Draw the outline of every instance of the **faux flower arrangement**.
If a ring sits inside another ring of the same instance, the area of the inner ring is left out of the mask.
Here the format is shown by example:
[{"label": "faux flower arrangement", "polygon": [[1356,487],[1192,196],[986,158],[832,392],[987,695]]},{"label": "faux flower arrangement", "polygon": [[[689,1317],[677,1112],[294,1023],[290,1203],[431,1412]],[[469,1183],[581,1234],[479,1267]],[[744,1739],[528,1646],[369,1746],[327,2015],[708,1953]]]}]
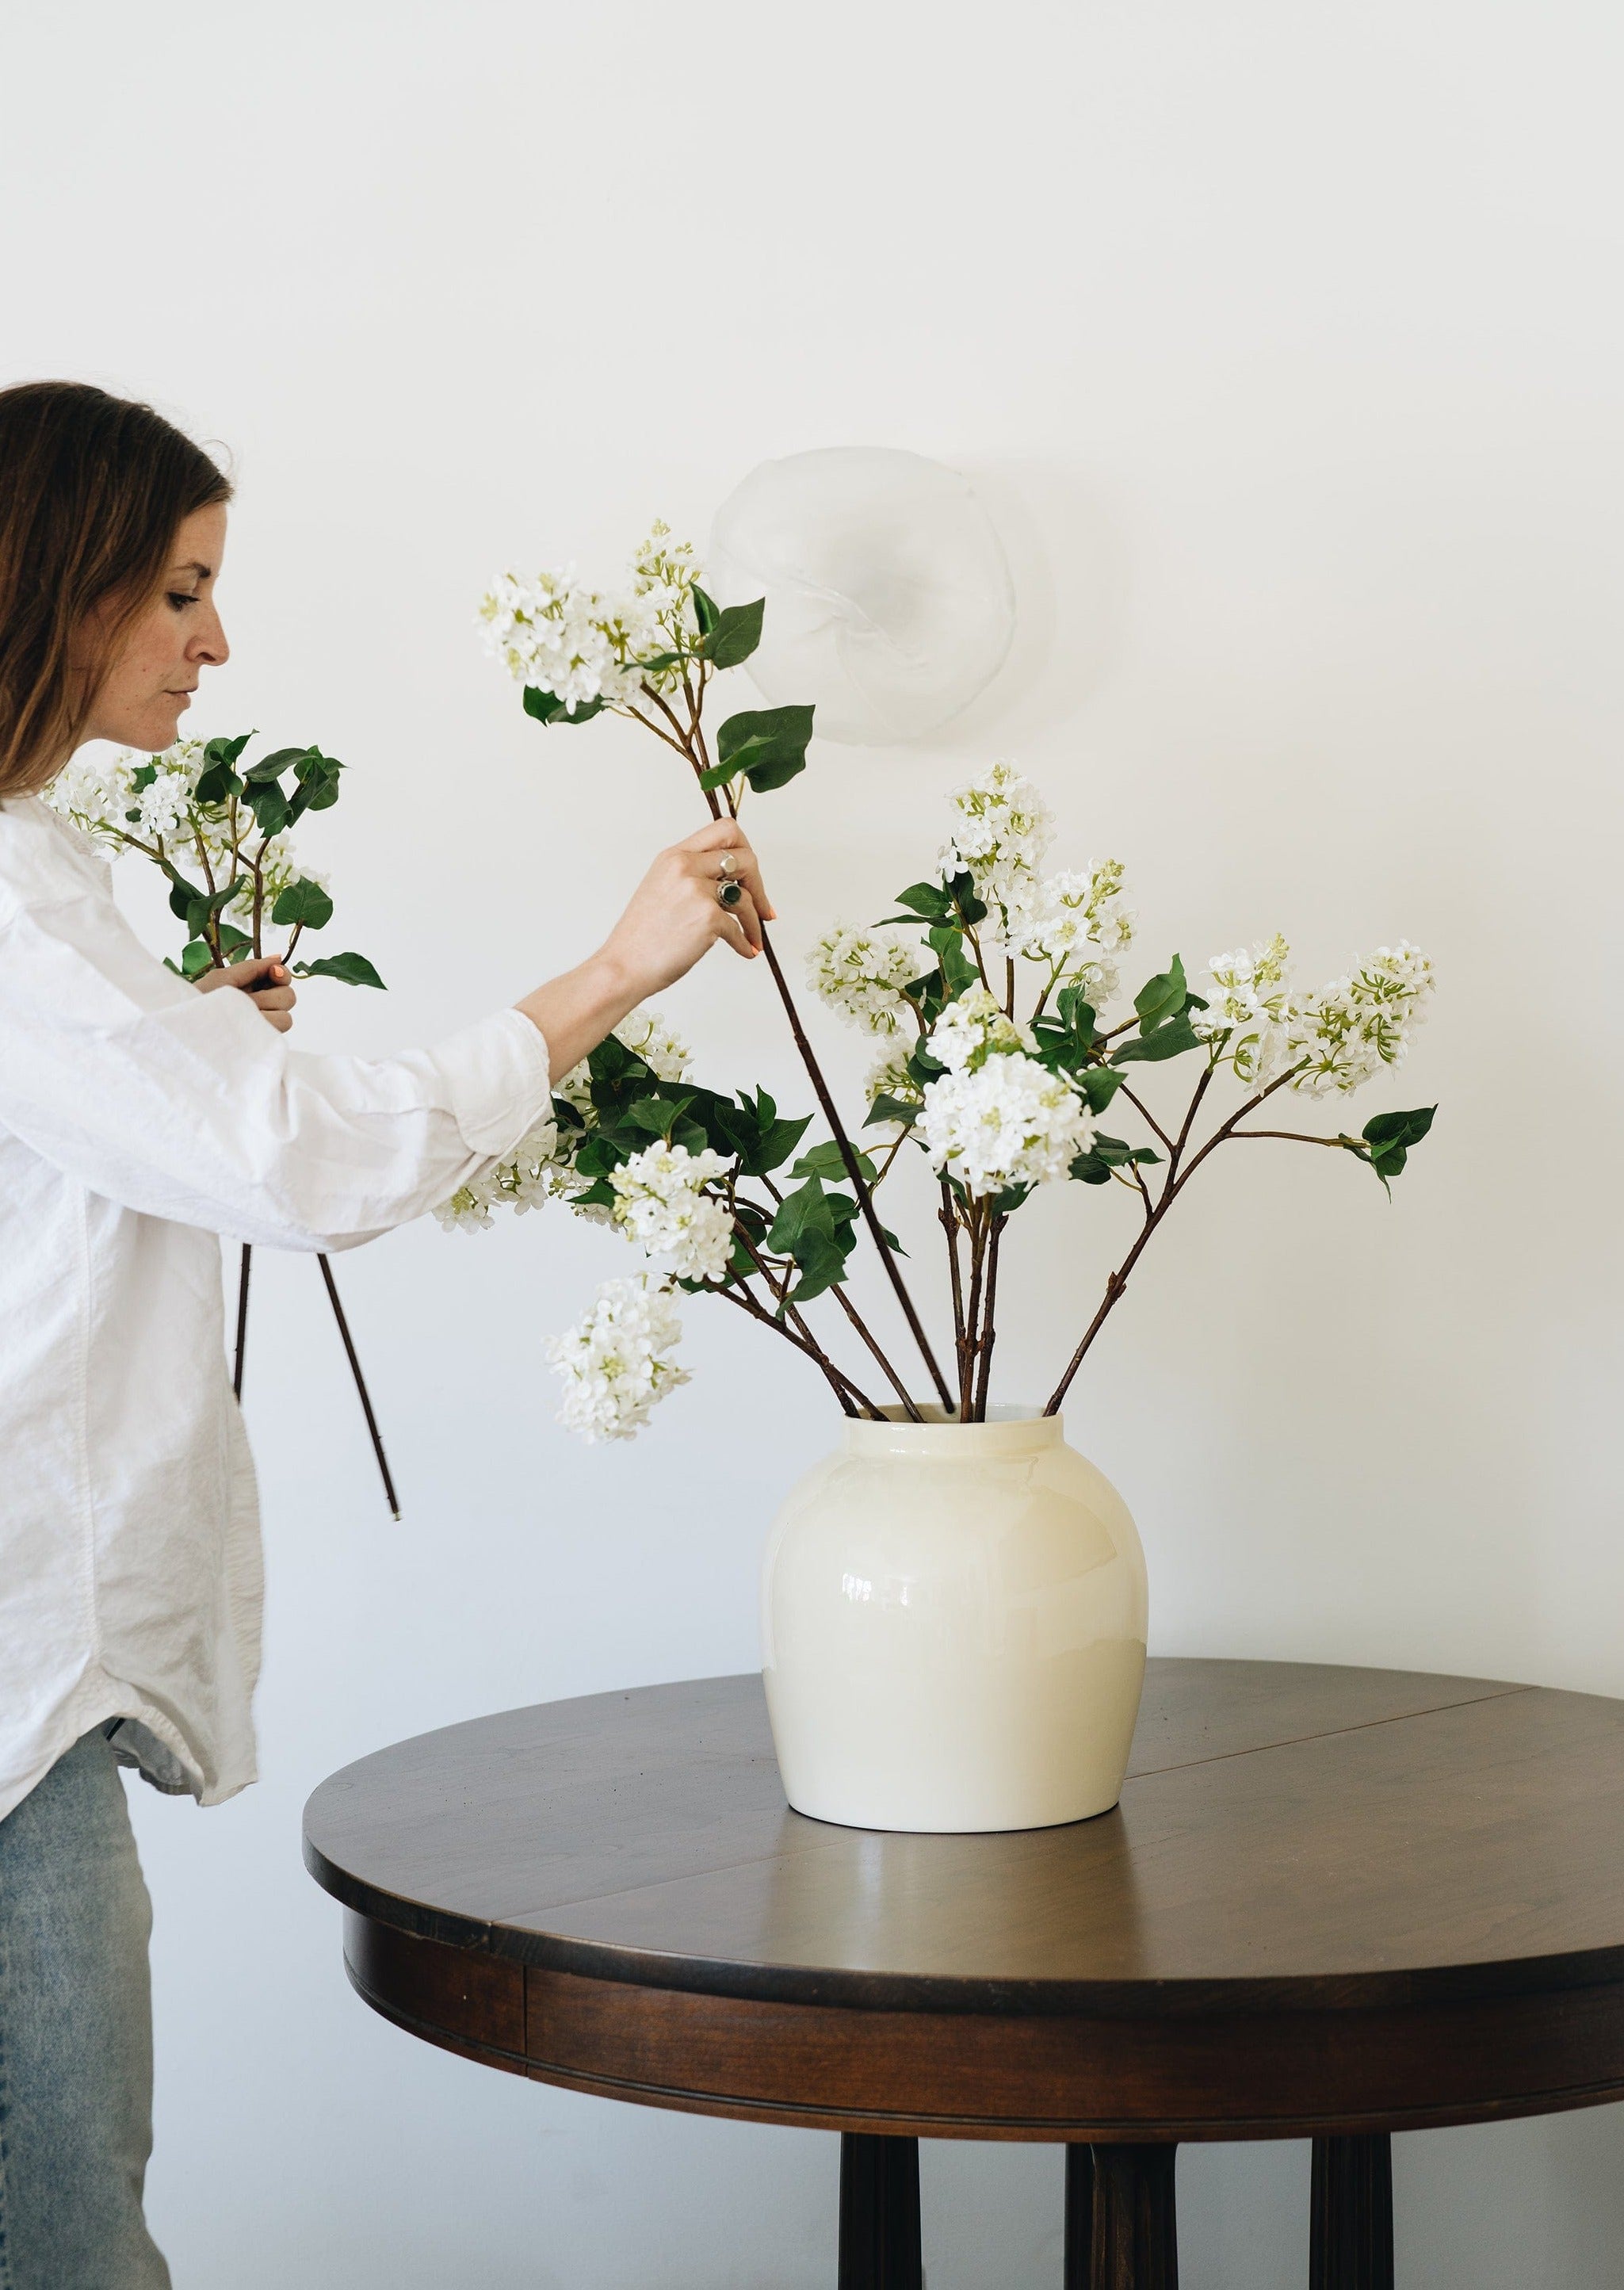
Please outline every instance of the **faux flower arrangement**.
[{"label": "faux flower arrangement", "polygon": [[[113,859],[134,851],[159,867],[170,885],[170,908],[188,931],[178,961],[166,957],[166,966],[190,981],[265,953],[267,927],[288,932],[278,958],[298,977],[332,977],[347,984],[382,989],[384,983],[369,959],[351,950],[315,959],[292,959],[305,932],[324,929],[335,910],[326,878],[298,860],[288,832],[306,814],[330,809],[338,800],[343,765],[315,746],[281,749],[243,766],[252,734],[181,741],[161,754],[81,752],[52,783],[44,799]],[[401,1514],[377,1421],[328,1257],[323,1253],[317,1261],[359,1397],[391,1515]],[[242,1397],[252,1248],[244,1243],[240,1259],[233,1389]]]},{"label": "faux flower arrangement", "polygon": [[[521,1213],[548,1200],[617,1229],[643,1256],[643,1269],[604,1286],[584,1320],[549,1348],[564,1385],[563,1421],[594,1440],[630,1437],[679,1383],[677,1292],[716,1295],[796,1349],[822,1374],[846,1414],[986,1419],[996,1336],[1000,1249],[1010,1218],[1044,1184],[1124,1185],[1137,1197],[1141,1223],[1046,1403],[1054,1413],[1148,1245],[1195,1175],[1221,1145],[1280,1138],[1350,1154],[1389,1188],[1434,1117],[1430,1108],[1377,1115],[1356,1136],[1252,1125],[1271,1098],[1341,1098],[1402,1063],[1434,989],[1431,963],[1409,941],[1377,952],[1316,993],[1293,989],[1284,939],[1214,957],[1199,994],[1177,956],[1122,1005],[1121,968],[1135,933],[1117,861],[1045,875],[1053,821],[1036,788],[999,762],[956,793],[934,873],[898,893],[895,913],[871,926],[836,925],[812,949],[808,982],[824,1005],[878,1039],[860,1150],[843,1122],[769,937],[763,950],[828,1134],[807,1148],[812,1116],[785,1117],[764,1090],[723,1095],[691,1077],[688,1053],[655,1013],[640,1013],[558,1083],[549,1117],[505,1161],[436,1212],[447,1228],[483,1229],[500,1206]],[[523,687],[525,711],[555,736],[608,711],[636,721],[682,759],[714,817],[783,785],[804,768],[814,711],[804,705],[740,711],[709,733],[705,713],[713,681],[748,659],[760,639],[764,602],[722,609],[702,589],[692,549],[657,524],[617,591],[594,592],[571,571],[499,579],[481,605],[489,647]],[[936,1181],[953,1324],[947,1367],[933,1348],[875,1202],[904,1150],[923,1154]],[[881,1342],[844,1285],[861,1226],[879,1255],[913,1349]],[[1180,1108],[1158,1114],[1138,1069],[1186,1059],[1194,1077]],[[829,1300],[866,1359],[857,1370],[838,1363],[807,1308]],[[916,1353],[926,1381],[912,1385],[896,1363]],[[1214,1118],[1217,1087],[1241,1099]]]},{"label": "faux flower arrangement", "polygon": [[188,979],[264,953],[267,925],[290,932],[280,957],[299,976],[330,976],[349,984],[381,988],[383,982],[368,959],[353,952],[295,962],[292,958],[305,931],[324,928],[334,910],[325,877],[299,862],[288,833],[305,813],[330,809],[338,800],[342,764],[314,747],[282,749],[239,770],[252,733],[234,738],[183,741],[162,754],[143,757],[124,750],[108,760],[87,749],[60,774],[46,794],[51,805],[113,857],[136,851],[158,866],[171,885],[170,906],[188,933],[179,959],[167,965]]}]

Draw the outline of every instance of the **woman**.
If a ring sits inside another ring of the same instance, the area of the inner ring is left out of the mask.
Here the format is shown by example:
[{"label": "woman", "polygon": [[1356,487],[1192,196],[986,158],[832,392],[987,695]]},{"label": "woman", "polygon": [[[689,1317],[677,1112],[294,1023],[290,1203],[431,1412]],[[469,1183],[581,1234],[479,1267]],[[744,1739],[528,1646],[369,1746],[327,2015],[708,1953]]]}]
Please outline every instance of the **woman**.
[{"label": "woman", "polygon": [[[646,996],[682,976],[718,939],[753,957],[767,907],[754,859],[735,823],[720,821],[660,856],[603,946],[579,966],[433,1048],[380,1061],[301,1054],[285,1045],[295,991],[281,965],[247,962],[188,986],[140,946],[112,903],[106,866],[38,797],[80,742],[100,738],[152,753],[170,746],[204,670],[228,657],[215,599],[231,488],[215,464],[150,409],[77,384],[42,383],[0,392],[0,2290],[154,2290],[170,2278],[141,2215],[150,2124],[149,1910],[116,1764],[137,1764],[156,1785],[216,1804],[255,1777],[250,1701],[258,1668],[260,1576],[253,1472],[226,1375],[218,1236],[305,1251],[348,1247],[421,1213],[512,1148],[546,1110],[550,1087]],[[718,894],[730,872],[745,893],[731,907]]]}]

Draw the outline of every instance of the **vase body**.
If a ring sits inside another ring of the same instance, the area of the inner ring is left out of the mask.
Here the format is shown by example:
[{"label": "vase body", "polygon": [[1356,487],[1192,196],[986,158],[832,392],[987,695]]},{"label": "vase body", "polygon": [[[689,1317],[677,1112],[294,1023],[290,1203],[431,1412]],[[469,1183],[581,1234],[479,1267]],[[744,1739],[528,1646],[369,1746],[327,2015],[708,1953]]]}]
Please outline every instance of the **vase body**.
[{"label": "vase body", "polygon": [[1052,1826],[1107,1812],[1120,1796],[1143,1680],[1148,1589],[1142,1549],[1131,1515],[1108,1480],[1065,1443],[1061,1420],[1009,1410],[983,1423],[846,1421],[843,1445],[795,1487],[774,1522],[763,1567],[764,1678],[784,1790],[796,1811],[836,1823],[882,1830],[965,1833]]}]

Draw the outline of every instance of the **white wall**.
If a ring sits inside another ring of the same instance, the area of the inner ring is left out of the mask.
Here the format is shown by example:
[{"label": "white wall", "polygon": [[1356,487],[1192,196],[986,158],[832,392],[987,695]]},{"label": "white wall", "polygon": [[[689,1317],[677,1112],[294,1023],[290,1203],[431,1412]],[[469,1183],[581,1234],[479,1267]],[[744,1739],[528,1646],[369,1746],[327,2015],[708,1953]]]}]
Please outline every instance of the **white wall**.
[{"label": "white wall", "polygon": [[[878,905],[934,851],[941,788],[1002,749],[1044,781],[1074,854],[1121,853],[1156,958],[1286,929],[1311,974],[1407,931],[1438,957],[1436,1016],[1392,1102],[1444,1107],[1392,1209],[1351,1165],[1234,1156],[1135,1284],[1071,1417],[1143,1525],[1158,1649],[1403,1663],[1624,1692],[1616,1391],[1620,1368],[1616,863],[1620,499],[1617,14],[1595,0],[1008,4],[358,6],[151,11],[89,1],[7,19],[0,370],[88,376],[151,396],[234,452],[242,484],[224,599],[237,648],[196,725],[320,741],[354,769],[324,834],[348,943],[380,963],[388,1000],[310,989],[303,1039],[380,1048],[430,1038],[578,955],[655,845],[692,821],[684,787],[620,725],[544,744],[469,633],[474,597],[505,561],[613,566],[653,512],[702,535],[716,501],[761,457],[839,442],[905,444],[972,471],[1011,535],[1028,616],[1015,666],[954,736],[887,757],[834,749],[757,816],[788,936]],[[343,2285],[349,2290],[809,2290],[833,2278],[834,2141],[618,2108],[503,2079],[403,2038],[342,1983],[337,1911],[300,1870],[300,1802],[332,1766],[397,1735],[514,1702],[752,1665],[756,1554],[777,1495],[831,1436],[822,1391],[695,1310],[687,1348],[697,1380],[633,1450],[583,1451],[557,1431],[540,1347],[612,1265],[603,1236],[534,1218],[477,1243],[410,1229],[341,1266],[407,1504],[388,1525],[312,1264],[261,1261],[248,1405],[264,1478],[271,1585],[260,1787],[209,1816],[140,1795],[137,1817],[156,1903],[161,2136],[151,2199],[181,2290]],[[1400,2278],[1448,2290],[1611,2284],[1624,2218],[1624,2118],[1615,2112],[1399,2142]],[[1058,2283],[1060,2173],[1052,2150],[940,2146],[924,2160],[932,2290]],[[1284,2290],[1306,2270],[1306,2151],[1192,2151],[1182,2163],[1186,2279],[1196,2290]],[[1031,1211],[1009,1268],[1005,1391],[1039,1392],[1108,1261],[1117,1204],[1071,1192]],[[716,1077],[795,1085],[760,976],[718,963],[670,1000]]]}]

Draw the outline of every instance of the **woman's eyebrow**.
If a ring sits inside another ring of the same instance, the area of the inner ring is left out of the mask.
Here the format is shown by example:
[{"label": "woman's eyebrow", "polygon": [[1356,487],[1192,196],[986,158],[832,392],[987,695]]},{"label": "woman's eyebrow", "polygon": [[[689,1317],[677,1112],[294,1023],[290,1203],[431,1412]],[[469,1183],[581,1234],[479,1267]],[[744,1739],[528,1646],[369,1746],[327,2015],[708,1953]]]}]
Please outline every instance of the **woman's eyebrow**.
[{"label": "woman's eyebrow", "polygon": [[177,573],[194,572],[203,579],[207,579],[212,577],[212,567],[200,561],[195,560],[172,568],[172,574]]}]

